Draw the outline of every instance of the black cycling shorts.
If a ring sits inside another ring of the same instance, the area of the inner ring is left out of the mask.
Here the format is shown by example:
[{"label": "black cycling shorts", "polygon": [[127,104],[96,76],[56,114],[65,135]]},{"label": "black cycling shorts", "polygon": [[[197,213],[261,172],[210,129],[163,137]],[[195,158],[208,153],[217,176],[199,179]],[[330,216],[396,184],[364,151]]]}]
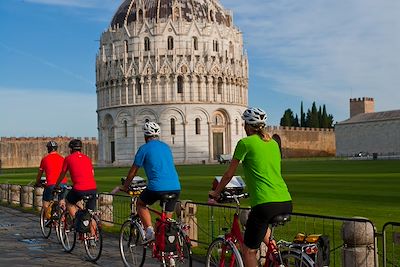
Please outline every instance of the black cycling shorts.
[{"label": "black cycling shorts", "polygon": [[244,236],[244,242],[247,247],[251,249],[258,249],[260,246],[264,238],[271,220],[274,217],[280,214],[287,214],[292,212],[292,201],[286,202],[276,202],[261,204],[253,207],[250,212],[248,218],[246,225],[246,228]]},{"label": "black cycling shorts", "polygon": [[[53,200],[53,191],[55,186],[56,185],[46,186],[43,192],[42,200],[45,201],[49,202]],[[65,199],[66,195],[68,192],[68,191],[64,189],[62,193],[59,195],[58,196],[58,201]],[[64,184],[60,184],[61,189],[62,188],[64,188],[67,186]]]},{"label": "black cycling shorts", "polygon": [[97,191],[95,190],[78,191],[73,189],[67,194],[66,199],[70,204],[75,204],[81,200],[82,200],[84,196],[90,195],[94,195],[93,196],[90,200],[89,198],[86,208],[91,210],[94,211],[96,207],[96,197]]},{"label": "black cycling shorts", "polygon": [[[178,201],[180,193],[180,190],[172,191],[153,191],[146,189],[141,193],[140,198],[146,205],[151,205],[155,203],[156,201],[161,200],[162,195],[172,193],[176,194],[176,198],[171,199],[167,201],[165,207],[165,211],[169,212],[173,212],[175,209],[176,202]],[[162,204],[160,201],[160,205],[162,208]]]}]

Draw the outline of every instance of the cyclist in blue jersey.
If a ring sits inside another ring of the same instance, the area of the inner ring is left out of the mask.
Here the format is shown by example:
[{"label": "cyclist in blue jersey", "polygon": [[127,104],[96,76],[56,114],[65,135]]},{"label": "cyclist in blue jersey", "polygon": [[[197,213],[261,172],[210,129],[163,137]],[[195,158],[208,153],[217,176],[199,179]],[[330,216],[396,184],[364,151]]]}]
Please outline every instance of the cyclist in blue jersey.
[{"label": "cyclist in blue jersey", "polygon": [[159,140],[160,130],[160,126],[154,122],[146,122],[143,127],[145,141],[146,143],[139,148],[137,152],[133,163],[130,169],[122,189],[123,191],[127,191],[130,184],[140,168],[143,167],[147,177],[147,187],[141,194],[137,202],[137,211],[140,218],[146,231],[146,240],[154,240],[154,229],[152,225],[150,213],[146,205],[152,205],[158,200],[160,200],[162,195],[168,193],[175,193],[177,197],[168,201],[165,207],[167,213],[167,217],[171,217],[180,193],[181,187],[174,163],[172,153],[168,145]]}]

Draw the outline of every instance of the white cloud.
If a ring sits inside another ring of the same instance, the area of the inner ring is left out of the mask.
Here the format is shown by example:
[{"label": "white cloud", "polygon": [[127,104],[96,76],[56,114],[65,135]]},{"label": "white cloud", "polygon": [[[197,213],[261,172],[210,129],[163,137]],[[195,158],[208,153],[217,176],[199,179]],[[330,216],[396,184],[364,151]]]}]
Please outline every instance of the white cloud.
[{"label": "white cloud", "polygon": [[74,136],[78,137],[89,136],[97,136],[96,113],[96,94],[91,95],[71,92],[61,92],[57,90],[23,89],[15,88],[0,88],[0,136],[59,136]]},{"label": "white cloud", "polygon": [[[233,9],[236,22],[244,33],[247,49],[252,60],[249,71],[275,85],[272,90],[302,99],[324,103],[334,107],[342,119],[346,118],[349,97],[375,96],[377,110],[399,109],[400,90],[396,87],[400,84],[400,33],[400,17],[397,12],[400,8],[400,1],[396,0],[377,1],[373,0],[338,0],[334,1],[320,0],[291,0],[269,1],[249,0],[223,0],[224,5]],[[270,96],[272,91],[262,93]]]}]

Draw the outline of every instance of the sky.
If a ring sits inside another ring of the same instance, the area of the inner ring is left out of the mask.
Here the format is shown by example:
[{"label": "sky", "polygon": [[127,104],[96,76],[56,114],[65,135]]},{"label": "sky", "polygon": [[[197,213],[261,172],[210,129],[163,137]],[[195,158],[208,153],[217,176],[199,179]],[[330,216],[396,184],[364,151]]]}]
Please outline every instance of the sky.
[{"label": "sky", "polygon": [[[349,98],[374,97],[376,111],[400,109],[400,15],[400,0],[220,0],[224,7],[233,11],[235,24],[243,33],[245,46],[250,66],[249,91],[249,106],[257,106],[267,111],[269,125],[278,125],[285,110],[289,108],[299,115],[302,100],[306,111],[315,100],[317,105],[326,105],[328,113],[334,115],[334,121],[343,121],[349,117]],[[99,38],[108,26],[122,0],[0,0],[0,136],[7,137],[61,136],[82,137],[97,136],[96,92],[95,83],[95,58],[99,48]]]}]

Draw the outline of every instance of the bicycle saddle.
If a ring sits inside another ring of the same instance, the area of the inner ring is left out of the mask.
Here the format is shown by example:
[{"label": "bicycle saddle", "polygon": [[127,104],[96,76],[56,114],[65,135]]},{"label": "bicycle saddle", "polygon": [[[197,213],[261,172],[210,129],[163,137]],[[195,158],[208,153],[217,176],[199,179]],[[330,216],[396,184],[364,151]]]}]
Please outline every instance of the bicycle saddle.
[{"label": "bicycle saddle", "polygon": [[270,223],[271,224],[274,226],[280,225],[284,225],[286,222],[290,221],[290,214],[280,214],[272,218],[272,219]]},{"label": "bicycle saddle", "polygon": [[177,194],[175,193],[167,193],[162,195],[161,196],[161,201],[165,202],[166,201],[173,199],[177,197]]}]

